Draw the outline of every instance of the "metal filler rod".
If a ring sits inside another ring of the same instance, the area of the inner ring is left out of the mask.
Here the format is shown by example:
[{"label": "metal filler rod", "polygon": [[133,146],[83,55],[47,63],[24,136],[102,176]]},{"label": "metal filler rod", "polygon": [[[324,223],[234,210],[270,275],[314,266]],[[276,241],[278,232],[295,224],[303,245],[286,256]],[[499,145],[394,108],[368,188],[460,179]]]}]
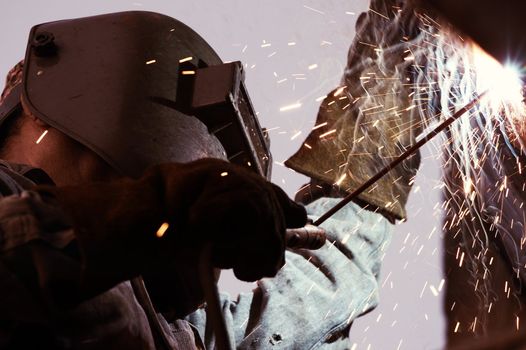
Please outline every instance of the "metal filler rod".
[{"label": "metal filler rod", "polygon": [[328,219],[343,207],[354,199],[390,171],[412,155],[425,144],[430,140],[449,126],[455,121],[472,108],[487,92],[487,90],[477,96],[463,107],[456,112],[449,118],[444,121],[434,129],[404,152],[398,157],[368,180],[359,187],[345,197],[333,207],[315,221],[313,225],[318,226]]}]

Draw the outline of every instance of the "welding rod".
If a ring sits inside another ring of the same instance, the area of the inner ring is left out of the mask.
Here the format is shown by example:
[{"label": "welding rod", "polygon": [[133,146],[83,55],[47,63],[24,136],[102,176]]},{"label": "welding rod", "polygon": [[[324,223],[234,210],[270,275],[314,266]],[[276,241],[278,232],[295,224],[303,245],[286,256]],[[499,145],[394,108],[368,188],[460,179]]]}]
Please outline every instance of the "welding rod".
[{"label": "welding rod", "polygon": [[372,177],[344,198],[314,222],[313,225],[318,226],[329,218],[347,204],[353,200],[392,169],[411,156],[420,148],[430,140],[446,128],[475,105],[487,92],[487,90],[477,96],[462,108],[456,112],[449,118],[444,121],[424,137],[418,141],[393,161],[382,169]]}]

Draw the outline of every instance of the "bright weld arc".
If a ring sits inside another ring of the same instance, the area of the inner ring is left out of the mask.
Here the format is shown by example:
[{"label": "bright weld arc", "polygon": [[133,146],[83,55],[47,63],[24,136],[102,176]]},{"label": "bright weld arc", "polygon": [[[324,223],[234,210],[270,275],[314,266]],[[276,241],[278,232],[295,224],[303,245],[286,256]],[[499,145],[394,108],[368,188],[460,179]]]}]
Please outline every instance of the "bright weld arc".
[{"label": "bright weld arc", "polygon": [[477,77],[476,84],[476,88],[479,93],[486,90],[489,91],[488,96],[490,100],[490,105],[494,110],[498,110],[503,104],[508,103],[515,107],[521,106],[523,101],[522,90],[523,85],[522,80],[523,75],[518,66],[510,62],[503,65],[484,51],[479,46],[473,45],[473,59]]}]

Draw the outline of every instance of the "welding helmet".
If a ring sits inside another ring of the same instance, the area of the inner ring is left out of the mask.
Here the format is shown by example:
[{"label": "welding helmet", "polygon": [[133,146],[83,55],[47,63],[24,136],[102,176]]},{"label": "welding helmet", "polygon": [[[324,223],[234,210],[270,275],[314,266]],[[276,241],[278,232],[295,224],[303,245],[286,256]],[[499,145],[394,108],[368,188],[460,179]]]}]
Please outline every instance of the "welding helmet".
[{"label": "welding helmet", "polygon": [[133,11],[51,22],[34,26],[30,33],[24,62],[23,79],[5,98],[0,108],[0,123],[4,122],[22,106],[33,115],[92,150],[123,175],[137,177],[149,166],[167,162],[186,162],[205,157],[223,158],[248,167],[266,177],[270,176],[270,156],[268,147],[245,88],[243,70],[239,62],[224,64],[207,42],[189,27],[174,19],[157,13]]}]

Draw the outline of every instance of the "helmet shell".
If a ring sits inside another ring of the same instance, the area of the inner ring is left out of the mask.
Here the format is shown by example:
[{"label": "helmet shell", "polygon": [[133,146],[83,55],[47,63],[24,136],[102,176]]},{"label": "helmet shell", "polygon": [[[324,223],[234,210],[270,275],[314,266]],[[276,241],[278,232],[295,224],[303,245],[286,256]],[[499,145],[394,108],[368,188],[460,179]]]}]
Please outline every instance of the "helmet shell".
[{"label": "helmet shell", "polygon": [[[196,118],[177,109],[176,102],[181,60],[198,65],[215,65],[223,63],[218,55],[195,31],[173,18],[152,12],[133,11],[45,23],[33,27],[30,33],[25,59],[21,103],[34,115],[92,150],[123,175],[138,177],[148,166],[166,162],[186,162],[205,157],[225,158],[225,151],[216,137],[210,134],[205,125]],[[173,105],[157,101],[174,101]]]}]

